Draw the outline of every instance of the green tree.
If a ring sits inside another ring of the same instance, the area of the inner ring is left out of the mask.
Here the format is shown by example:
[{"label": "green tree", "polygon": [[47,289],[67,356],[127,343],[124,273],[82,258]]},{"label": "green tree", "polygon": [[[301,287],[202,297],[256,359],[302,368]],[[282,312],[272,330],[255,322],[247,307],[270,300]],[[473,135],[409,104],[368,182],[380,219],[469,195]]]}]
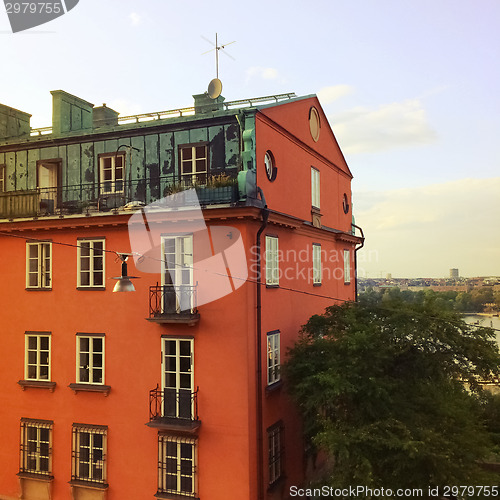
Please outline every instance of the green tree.
[{"label": "green tree", "polygon": [[476,462],[490,454],[492,445],[489,433],[482,420],[481,393],[479,382],[499,373],[500,357],[491,329],[473,327],[464,323],[455,313],[437,308],[432,302],[408,304],[392,291],[393,302],[386,298],[382,306],[371,303],[347,304],[329,307],[324,315],[311,317],[302,330],[300,339],[290,351],[284,370],[290,392],[303,416],[306,435],[314,450],[321,449],[329,457],[322,482],[338,488],[360,484],[372,487],[403,488],[452,485],[483,484],[490,480]]}]

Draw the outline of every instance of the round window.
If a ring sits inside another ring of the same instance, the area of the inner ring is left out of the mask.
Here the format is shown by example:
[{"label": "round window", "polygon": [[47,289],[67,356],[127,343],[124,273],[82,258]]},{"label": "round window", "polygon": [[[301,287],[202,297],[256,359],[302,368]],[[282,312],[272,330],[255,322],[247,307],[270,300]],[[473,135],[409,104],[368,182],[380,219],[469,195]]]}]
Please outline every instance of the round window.
[{"label": "round window", "polygon": [[321,125],[319,113],[315,107],[311,107],[309,114],[309,120],[310,132],[313,139],[316,143],[318,141],[320,134]]},{"label": "round window", "polygon": [[264,158],[266,172],[268,179],[272,182],[276,179],[277,173],[277,168],[275,164],[274,158],[271,152],[272,151],[267,151],[265,155],[265,160]]}]

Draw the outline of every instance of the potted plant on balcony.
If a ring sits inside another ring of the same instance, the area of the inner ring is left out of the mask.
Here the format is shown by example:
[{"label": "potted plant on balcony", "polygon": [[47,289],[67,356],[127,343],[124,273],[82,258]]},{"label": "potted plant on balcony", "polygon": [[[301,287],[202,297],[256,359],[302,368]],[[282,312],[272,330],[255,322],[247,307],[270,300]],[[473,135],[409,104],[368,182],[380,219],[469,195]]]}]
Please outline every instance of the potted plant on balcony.
[{"label": "potted plant on balcony", "polygon": [[235,178],[223,173],[222,174],[209,176],[205,185],[201,186],[196,186],[196,190],[199,198],[200,204],[219,203],[230,203],[236,201],[237,197],[237,182]]}]

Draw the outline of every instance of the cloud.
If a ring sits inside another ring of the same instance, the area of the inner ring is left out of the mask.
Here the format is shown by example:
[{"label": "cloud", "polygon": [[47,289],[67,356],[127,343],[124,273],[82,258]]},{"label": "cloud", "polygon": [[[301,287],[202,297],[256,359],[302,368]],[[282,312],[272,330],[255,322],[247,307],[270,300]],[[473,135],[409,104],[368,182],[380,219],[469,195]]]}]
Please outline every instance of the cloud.
[{"label": "cloud", "polygon": [[138,14],[136,12],[132,12],[128,17],[130,19],[132,26],[136,26],[142,23],[142,17]]},{"label": "cloud", "polygon": [[324,87],[317,92],[317,95],[320,101],[324,105],[329,104],[341,98],[354,92],[354,87],[347,85],[343,84],[339,85]]},{"label": "cloud", "polygon": [[349,154],[378,152],[396,148],[421,146],[437,141],[437,135],[428,122],[425,110],[419,99],[410,99],[402,102],[396,102],[382,105],[377,108],[357,107],[347,111],[335,114],[329,117],[344,152]]},{"label": "cloud", "polygon": [[258,77],[267,80],[276,80],[279,76],[278,70],[274,68],[270,68],[255,66],[246,69],[247,80],[248,80],[254,77]]},{"label": "cloud", "polygon": [[366,252],[375,251],[378,262],[367,262],[360,267],[369,272],[372,277],[387,272],[402,277],[446,276],[450,267],[458,267],[463,276],[500,275],[500,233],[497,229],[500,216],[500,177],[487,179],[467,179],[415,188],[410,188],[381,192],[368,192],[354,193],[354,208],[357,224],[363,228],[366,238]]},{"label": "cloud", "polygon": [[129,101],[122,99],[114,99],[106,104],[106,105],[119,113],[121,117],[134,115],[143,113],[141,106],[137,103]]}]

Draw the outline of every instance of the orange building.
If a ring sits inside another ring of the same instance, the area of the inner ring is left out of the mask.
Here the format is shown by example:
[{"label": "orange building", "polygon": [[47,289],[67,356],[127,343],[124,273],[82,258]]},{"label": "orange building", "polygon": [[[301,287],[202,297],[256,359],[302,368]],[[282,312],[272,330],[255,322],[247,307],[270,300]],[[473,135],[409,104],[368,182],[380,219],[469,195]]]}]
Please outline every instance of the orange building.
[{"label": "orange building", "polygon": [[[53,91],[53,127],[32,131],[28,114],[0,104],[0,262],[2,319],[0,385],[0,499],[161,499],[244,500],[289,498],[289,488],[304,481],[305,460],[300,420],[282,385],[280,366],[303,323],[335,300],[355,299],[355,247],[362,241],[352,230],[351,174],[317,98],[290,94],[233,102],[196,95],[194,108],[122,118],[111,108],[98,107],[62,91]],[[139,279],[116,281],[127,255],[128,273]],[[134,293],[112,293],[116,282],[123,288],[135,287]],[[160,204],[166,197],[179,203],[174,207]],[[187,203],[187,193],[196,193],[197,202]]]}]

